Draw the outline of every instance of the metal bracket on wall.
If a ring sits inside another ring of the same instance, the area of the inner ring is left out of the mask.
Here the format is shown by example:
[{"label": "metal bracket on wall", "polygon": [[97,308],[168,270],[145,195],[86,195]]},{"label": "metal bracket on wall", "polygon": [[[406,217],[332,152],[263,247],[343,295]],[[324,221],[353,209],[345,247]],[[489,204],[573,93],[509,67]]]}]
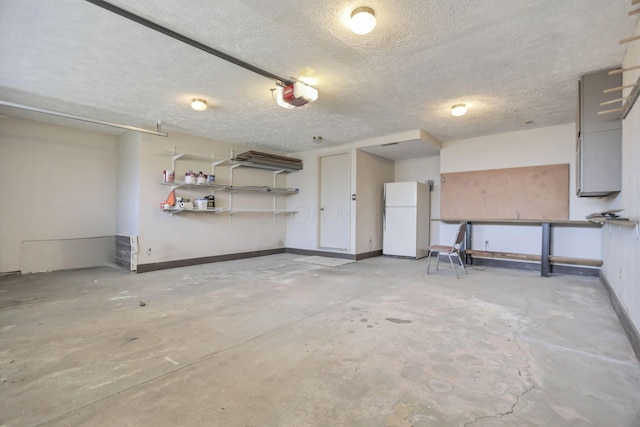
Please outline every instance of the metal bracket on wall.
[{"label": "metal bracket on wall", "polygon": [[635,230],[636,240],[640,240],[640,221],[634,220],[625,220],[607,219],[603,221],[606,224],[613,224],[622,227],[634,227]]},{"label": "metal bracket on wall", "polygon": [[640,94],[640,75],[633,89],[627,98],[623,106],[622,116],[623,121],[627,116],[634,105]]},{"label": "metal bracket on wall", "polygon": [[[622,119],[625,119],[634,105],[640,93],[640,76],[639,76],[631,92],[622,106]],[[638,69],[640,65],[639,65],[613,70],[608,74],[615,74]],[[636,35],[619,40],[619,44],[623,44],[635,41],[640,40],[640,34],[636,34]],[[630,16],[640,13],[640,9],[630,10],[628,14]],[[632,0],[630,5],[634,6],[640,4],[640,0]]]}]

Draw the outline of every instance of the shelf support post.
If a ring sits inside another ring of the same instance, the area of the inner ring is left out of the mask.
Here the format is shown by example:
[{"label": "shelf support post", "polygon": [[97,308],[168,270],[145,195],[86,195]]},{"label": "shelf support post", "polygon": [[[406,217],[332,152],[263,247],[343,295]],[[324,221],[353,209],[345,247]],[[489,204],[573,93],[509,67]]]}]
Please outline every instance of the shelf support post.
[{"label": "shelf support post", "polygon": [[184,156],[184,153],[176,153],[176,146],[173,146],[172,163],[172,169],[174,172],[174,174],[176,170],[175,165],[176,160],[177,160],[183,156]]},{"label": "shelf support post", "polygon": [[[277,196],[275,192],[273,195],[273,203],[274,223],[276,219],[277,203]],[[273,182],[273,189],[277,188],[277,175],[284,172],[284,170],[277,170],[273,172],[274,177]]]}]

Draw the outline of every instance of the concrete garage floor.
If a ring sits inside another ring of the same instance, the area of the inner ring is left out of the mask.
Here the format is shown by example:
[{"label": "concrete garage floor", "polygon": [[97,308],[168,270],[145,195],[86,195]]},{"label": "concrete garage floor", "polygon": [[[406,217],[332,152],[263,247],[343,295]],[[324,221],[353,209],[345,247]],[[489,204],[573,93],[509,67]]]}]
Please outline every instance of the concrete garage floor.
[{"label": "concrete garage floor", "polygon": [[379,257],[337,267],[328,267],[296,261],[300,256],[285,254],[135,275],[108,268],[30,275],[0,280],[0,426],[16,426],[462,426],[640,426],[640,367],[609,303],[607,293],[597,279],[569,276],[542,278],[534,272],[493,269],[472,270],[458,281],[446,264],[439,273],[426,276],[426,262]]}]

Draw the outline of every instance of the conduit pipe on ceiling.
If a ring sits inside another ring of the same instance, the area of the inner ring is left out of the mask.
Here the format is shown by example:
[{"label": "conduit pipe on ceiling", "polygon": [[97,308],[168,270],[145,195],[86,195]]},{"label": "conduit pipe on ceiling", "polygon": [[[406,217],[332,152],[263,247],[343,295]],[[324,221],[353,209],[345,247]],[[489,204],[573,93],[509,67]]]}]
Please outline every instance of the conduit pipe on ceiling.
[{"label": "conduit pipe on ceiling", "polygon": [[292,80],[283,78],[239,59],[233,57],[225,53],[192,39],[126,10],[107,2],[103,0],[85,0],[88,2],[116,14],[168,36],[198,49],[229,62],[262,76],[281,83],[286,86],[294,83]]},{"label": "conduit pipe on ceiling", "polygon": [[56,116],[102,125],[128,130],[138,132],[150,134],[158,136],[168,137],[168,133],[161,132],[161,122],[157,120],[157,131],[125,125],[79,116],[69,114],[35,107],[28,106],[0,100],[0,105],[30,111]]}]

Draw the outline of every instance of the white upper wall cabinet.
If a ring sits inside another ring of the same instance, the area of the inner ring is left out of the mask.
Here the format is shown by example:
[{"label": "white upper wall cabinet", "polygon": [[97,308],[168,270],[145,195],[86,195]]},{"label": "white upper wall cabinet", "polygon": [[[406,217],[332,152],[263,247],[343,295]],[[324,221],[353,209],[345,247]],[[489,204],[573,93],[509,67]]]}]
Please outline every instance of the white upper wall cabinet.
[{"label": "white upper wall cabinet", "polygon": [[622,91],[603,92],[622,85],[621,74],[609,75],[607,70],[597,72],[582,76],[579,82],[577,119],[576,124],[576,194],[581,197],[598,196],[604,196],[621,191],[622,136],[621,129],[621,112],[612,112],[604,114],[598,114],[605,111],[619,108],[623,104],[619,102],[601,105],[606,102],[614,101],[622,96]]}]

